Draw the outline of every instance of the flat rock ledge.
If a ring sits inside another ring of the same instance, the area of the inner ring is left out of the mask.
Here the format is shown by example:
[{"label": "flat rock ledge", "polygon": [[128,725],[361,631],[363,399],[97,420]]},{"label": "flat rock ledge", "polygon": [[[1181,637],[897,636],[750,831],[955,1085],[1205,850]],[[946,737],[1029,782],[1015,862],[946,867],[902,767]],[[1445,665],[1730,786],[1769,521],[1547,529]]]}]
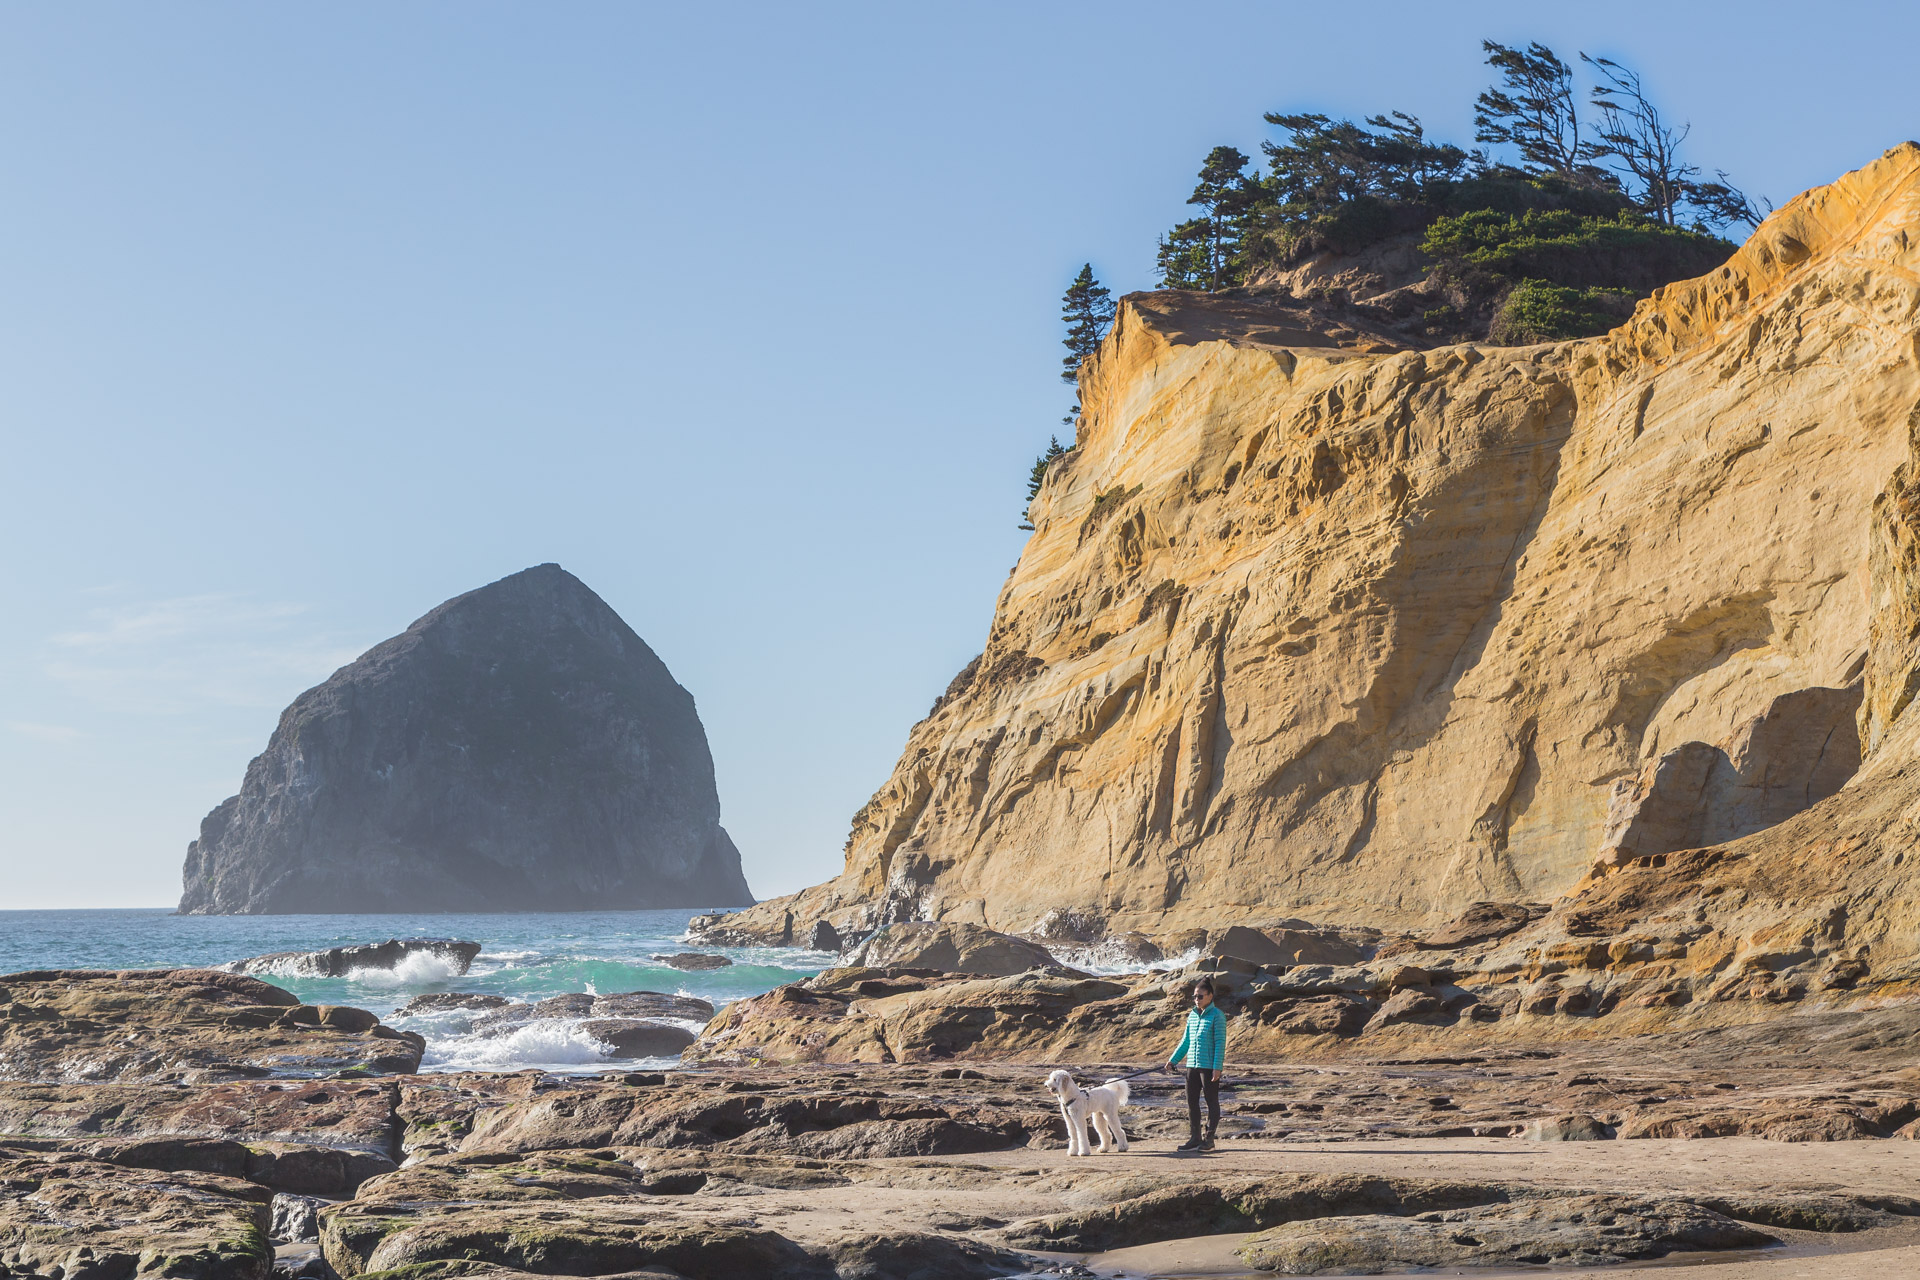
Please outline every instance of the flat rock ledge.
[{"label": "flat rock ledge", "polygon": [[346,1006],[310,1006],[286,991],[252,977],[213,970],[37,970],[0,976],[0,1079],[62,1081],[176,1081],[188,1083],[261,1076],[310,1076],[348,1071],[381,1074],[416,1071],[426,1045],[418,1034],[390,1029],[367,1011]]}]

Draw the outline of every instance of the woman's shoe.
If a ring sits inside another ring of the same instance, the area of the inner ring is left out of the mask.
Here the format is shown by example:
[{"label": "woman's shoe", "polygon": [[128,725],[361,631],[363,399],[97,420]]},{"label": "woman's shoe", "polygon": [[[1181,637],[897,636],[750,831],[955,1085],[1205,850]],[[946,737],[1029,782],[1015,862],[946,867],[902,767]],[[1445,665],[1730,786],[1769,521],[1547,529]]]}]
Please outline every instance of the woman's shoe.
[{"label": "woman's shoe", "polygon": [[1203,1141],[1199,1135],[1195,1134],[1177,1148],[1178,1151],[1189,1151],[1201,1149]]},{"label": "woman's shoe", "polygon": [[1212,1151],[1215,1146],[1215,1140],[1213,1135],[1209,1134],[1196,1144],[1199,1150]]}]

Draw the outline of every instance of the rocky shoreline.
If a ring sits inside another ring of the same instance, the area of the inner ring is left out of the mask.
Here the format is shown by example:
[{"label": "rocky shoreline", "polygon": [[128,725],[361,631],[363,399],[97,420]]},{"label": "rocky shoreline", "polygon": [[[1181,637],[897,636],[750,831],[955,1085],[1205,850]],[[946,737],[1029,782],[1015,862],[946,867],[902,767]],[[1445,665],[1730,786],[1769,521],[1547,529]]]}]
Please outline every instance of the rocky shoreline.
[{"label": "rocky shoreline", "polygon": [[[1370,1031],[1260,1034],[1264,1005],[1239,996],[1219,1153],[1177,1157],[1185,1112],[1171,1075],[1138,1078],[1127,1152],[1071,1161],[1039,1068],[1063,1061],[1087,1081],[1149,1065],[1167,1048],[1166,973],[1104,979],[1045,962],[1000,976],[903,967],[844,967],[718,1011],[677,1069],[556,1078],[539,1072],[418,1075],[422,1043],[359,1010],[307,1005],[259,979],[214,971],[46,971],[0,976],[0,1275],[341,1278],[425,1266],[433,1276],[501,1274],[960,1280],[1030,1274],[1076,1275],[1110,1251],[1215,1241],[1257,1274],[1530,1262],[1589,1265],[1809,1239],[1920,1243],[1920,1203],[1873,1176],[1779,1178],[1737,1161],[1671,1185],[1646,1177],[1700,1139],[1796,1147],[1920,1134],[1919,1014],[1905,1004],[1642,1037],[1512,1039],[1467,1053],[1437,1054]],[[907,959],[913,942],[989,968],[1036,947],[924,929],[887,943]],[[1634,1154],[1540,1177],[1463,1175],[1494,1148],[1528,1163],[1571,1149]],[[685,998],[641,993],[603,999],[652,1016],[685,1016]],[[1460,1168],[1425,1175],[1407,1151],[1460,1143]],[[481,1016],[536,1017],[541,1007],[480,999]],[[1920,1144],[1847,1143],[1895,1152],[1901,1167],[1920,1171]],[[1300,965],[1280,975],[1323,982],[1339,966]],[[969,1044],[949,1039],[967,1009],[976,1020]],[[856,1044],[853,1022],[880,1028]]]}]

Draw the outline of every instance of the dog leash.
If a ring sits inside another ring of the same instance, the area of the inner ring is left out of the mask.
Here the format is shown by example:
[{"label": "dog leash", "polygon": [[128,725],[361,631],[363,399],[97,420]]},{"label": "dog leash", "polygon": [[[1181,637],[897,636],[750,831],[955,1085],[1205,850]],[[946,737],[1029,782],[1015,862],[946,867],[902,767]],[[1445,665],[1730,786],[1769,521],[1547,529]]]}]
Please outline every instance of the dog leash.
[{"label": "dog leash", "polygon": [[1166,1069],[1163,1064],[1153,1066],[1118,1077],[1113,1078],[1109,1083],[1130,1080],[1137,1077]]}]

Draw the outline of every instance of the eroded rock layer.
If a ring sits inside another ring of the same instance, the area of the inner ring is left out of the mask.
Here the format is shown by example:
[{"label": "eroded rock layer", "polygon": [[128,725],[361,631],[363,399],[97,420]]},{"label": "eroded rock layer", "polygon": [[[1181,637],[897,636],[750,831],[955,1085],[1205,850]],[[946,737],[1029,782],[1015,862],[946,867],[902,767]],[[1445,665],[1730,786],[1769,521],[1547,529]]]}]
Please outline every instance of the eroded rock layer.
[{"label": "eroded rock layer", "polygon": [[1847,803],[1898,744],[1917,673],[1913,436],[1920,408],[1920,146],[1908,144],[1779,210],[1722,269],[1658,291],[1619,330],[1595,339],[1514,349],[1467,346],[1397,352],[1358,332],[1309,341],[1241,300],[1133,295],[1083,378],[1078,448],[1055,465],[1031,511],[1036,530],[1000,597],[984,651],[913,730],[894,774],[855,819],[841,878],[727,920],[734,934],[803,939],[823,919],[843,936],[899,919],[947,919],[1042,935],[1069,916],[1093,935],[1304,919],[1426,928],[1478,902],[1552,902],[1591,871],[1767,831],[1810,806]]}]

